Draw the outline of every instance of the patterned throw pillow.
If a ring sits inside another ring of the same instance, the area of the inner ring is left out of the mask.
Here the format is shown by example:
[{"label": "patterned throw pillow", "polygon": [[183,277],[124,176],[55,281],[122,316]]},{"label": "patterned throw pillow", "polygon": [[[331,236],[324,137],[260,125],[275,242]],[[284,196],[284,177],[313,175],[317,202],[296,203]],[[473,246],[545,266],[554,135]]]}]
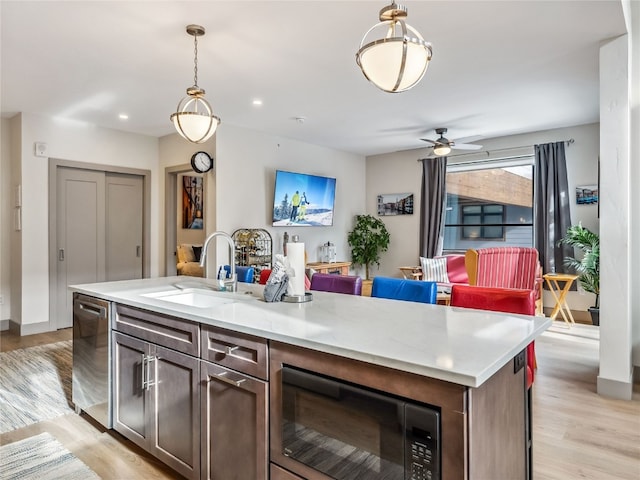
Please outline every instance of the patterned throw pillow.
[{"label": "patterned throw pillow", "polygon": [[432,259],[420,257],[421,266],[423,274],[422,279],[424,281],[430,281],[440,283],[449,283],[447,272],[447,261],[444,257]]}]

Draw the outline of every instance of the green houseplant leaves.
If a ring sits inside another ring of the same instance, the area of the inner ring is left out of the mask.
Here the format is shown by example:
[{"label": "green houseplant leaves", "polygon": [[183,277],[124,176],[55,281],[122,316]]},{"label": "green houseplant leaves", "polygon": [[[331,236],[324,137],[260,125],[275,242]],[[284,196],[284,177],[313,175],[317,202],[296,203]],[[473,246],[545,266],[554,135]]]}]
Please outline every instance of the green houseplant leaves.
[{"label": "green houseplant leaves", "polygon": [[599,310],[599,260],[600,254],[599,235],[593,232],[579,224],[568,228],[565,237],[561,239],[559,243],[569,245],[575,248],[582,253],[581,259],[565,256],[564,265],[573,269],[579,277],[578,281],[585,291],[595,294],[595,308]]},{"label": "green houseplant leaves", "polygon": [[390,239],[390,235],[382,221],[370,215],[357,215],[353,230],[349,232],[347,237],[348,243],[351,248],[352,258],[352,262],[356,265],[365,265],[365,280],[369,278],[369,265],[374,263],[380,266],[380,254],[387,250]]}]

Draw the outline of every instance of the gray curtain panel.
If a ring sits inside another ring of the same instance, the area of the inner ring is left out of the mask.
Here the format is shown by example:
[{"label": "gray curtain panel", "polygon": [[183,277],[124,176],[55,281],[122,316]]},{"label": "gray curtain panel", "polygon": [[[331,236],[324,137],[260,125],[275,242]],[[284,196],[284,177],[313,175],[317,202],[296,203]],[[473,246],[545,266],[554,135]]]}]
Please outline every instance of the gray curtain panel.
[{"label": "gray curtain panel", "polygon": [[421,193],[420,240],[420,256],[431,258],[442,253],[444,233],[446,198],[446,176],[447,156],[435,158],[421,159],[423,170]]},{"label": "gray curtain panel", "polygon": [[566,162],[565,155],[565,141],[533,146],[535,150],[534,218],[535,232],[534,246],[538,250],[542,267],[544,273],[564,273],[565,269],[563,264],[565,256],[573,256],[573,249],[565,245],[558,246],[558,241],[564,237],[568,228],[571,224]]}]

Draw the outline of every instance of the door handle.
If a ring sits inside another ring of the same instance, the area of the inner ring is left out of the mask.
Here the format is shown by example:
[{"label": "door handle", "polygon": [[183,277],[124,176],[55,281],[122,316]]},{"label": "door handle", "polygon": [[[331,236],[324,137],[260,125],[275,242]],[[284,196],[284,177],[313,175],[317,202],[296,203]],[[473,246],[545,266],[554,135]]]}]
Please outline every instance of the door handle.
[{"label": "door handle", "polygon": [[64,249],[60,248],[62,249],[59,249],[58,256],[59,261],[64,261]]}]

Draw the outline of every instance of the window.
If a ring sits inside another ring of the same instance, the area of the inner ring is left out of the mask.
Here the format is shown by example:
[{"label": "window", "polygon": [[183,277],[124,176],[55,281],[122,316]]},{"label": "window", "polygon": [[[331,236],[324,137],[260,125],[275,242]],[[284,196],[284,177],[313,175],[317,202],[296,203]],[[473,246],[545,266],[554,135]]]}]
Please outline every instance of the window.
[{"label": "window", "polygon": [[450,164],[447,169],[447,199],[444,238],[444,251],[461,250],[499,246],[533,246],[533,156],[523,158],[511,159],[475,164]]},{"label": "window", "polygon": [[470,205],[462,206],[461,212],[463,225],[472,225],[462,227],[462,238],[469,239],[503,239],[504,235],[504,205],[488,204],[482,205]]}]

